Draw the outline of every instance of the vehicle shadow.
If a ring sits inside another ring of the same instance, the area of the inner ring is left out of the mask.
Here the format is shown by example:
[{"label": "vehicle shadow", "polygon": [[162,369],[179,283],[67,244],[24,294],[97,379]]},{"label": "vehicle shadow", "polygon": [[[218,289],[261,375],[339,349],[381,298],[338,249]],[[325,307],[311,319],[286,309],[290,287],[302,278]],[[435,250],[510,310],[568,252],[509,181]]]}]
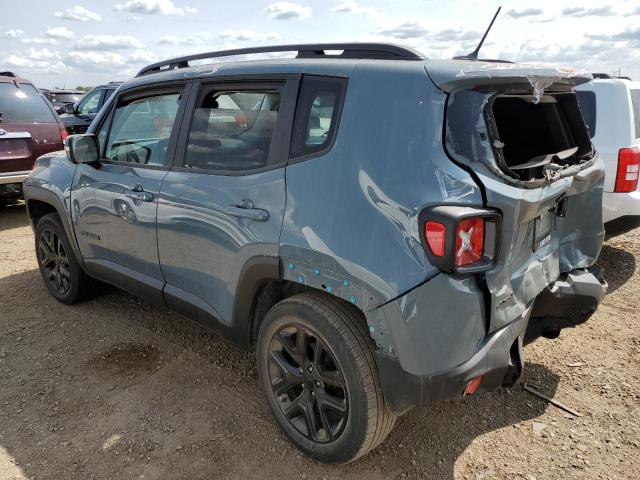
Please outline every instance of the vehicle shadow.
[{"label": "vehicle shadow", "polygon": [[16,228],[24,227],[29,225],[29,222],[24,203],[20,202],[9,205],[4,205],[0,204],[0,231],[10,230]]},{"label": "vehicle shadow", "polygon": [[608,294],[612,293],[625,284],[636,273],[636,260],[634,255],[629,252],[611,245],[605,244],[602,249],[596,264],[604,269],[604,276],[609,285]]}]

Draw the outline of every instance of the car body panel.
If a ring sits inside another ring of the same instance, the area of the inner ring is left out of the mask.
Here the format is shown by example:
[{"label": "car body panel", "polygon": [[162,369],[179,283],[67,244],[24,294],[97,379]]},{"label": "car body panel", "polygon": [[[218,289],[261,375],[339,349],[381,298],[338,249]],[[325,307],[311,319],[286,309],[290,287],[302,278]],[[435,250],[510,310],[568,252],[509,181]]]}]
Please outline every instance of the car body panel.
[{"label": "car body panel", "polygon": [[[32,169],[37,158],[43,154],[62,149],[61,127],[58,122],[57,115],[44,95],[37,90],[30,81],[16,76],[0,76],[0,82],[3,86],[2,94],[8,95],[12,93],[4,88],[10,84],[9,90],[15,89],[16,94],[20,92],[20,88],[28,89],[23,96],[25,102],[42,102],[42,105],[27,106],[23,109],[18,100],[11,104],[9,116],[5,112],[4,119],[0,118],[0,176],[5,178],[0,183],[9,183],[8,177],[20,176],[19,182],[22,182],[24,173]],[[2,113],[2,102],[0,97],[0,113]],[[38,108],[37,113],[31,108]]]},{"label": "car body panel", "polygon": [[[216,319],[226,325],[232,324],[237,289],[243,268],[253,257],[262,256],[278,258],[278,245],[284,212],[285,197],[284,168],[243,176],[228,176],[180,172],[169,172],[163,183],[158,210],[158,246],[161,268],[167,283],[167,287],[182,290],[204,301]],[[255,207],[268,212],[268,219],[262,222],[236,216],[230,209],[248,199],[252,200]]]},{"label": "car body panel", "polygon": [[[163,282],[163,277],[159,266],[156,242],[156,219],[157,201],[162,181],[167,172],[162,170],[139,168],[133,166],[104,163],[100,168],[90,165],[78,165],[75,175],[71,194],[73,223],[81,253],[85,260],[99,260],[123,266]],[[135,190],[136,185],[142,186],[143,191],[153,195],[153,200],[148,202],[130,198],[126,195]]]},{"label": "car body panel", "polygon": [[[548,87],[568,90],[587,78],[572,71],[501,64],[498,68],[478,62],[306,59],[276,59],[272,60],[225,63],[164,71],[134,79],[121,86],[122,93],[178,81],[205,81],[248,80],[275,75],[325,75],[349,79],[337,136],[330,150],[308,158],[288,159],[287,164],[249,175],[215,175],[184,172],[177,160],[159,188],[157,237],[164,303],[181,312],[204,311],[217,319],[222,334],[247,346],[252,345],[247,331],[254,299],[242,291],[248,268],[260,258],[270,259],[265,278],[338,296],[358,308],[366,320],[379,357],[384,357],[408,375],[427,377],[455,378],[455,385],[446,392],[450,397],[472,373],[494,371],[491,387],[499,386],[513,363],[523,366],[519,355],[526,326],[538,295],[552,288],[558,279],[595,263],[603,238],[601,211],[603,168],[596,156],[563,177],[533,187],[507,182],[487,165],[493,154],[486,144],[462,156],[452,154],[447,138],[447,108],[459,91],[479,87],[498,91],[516,84],[537,96]],[[471,275],[446,274],[430,262],[422,242],[419,215],[425,208],[443,205],[487,208],[501,217],[497,260],[489,271]],[[247,199],[270,214],[268,222],[246,221],[229,214],[228,208]],[[469,132],[477,132],[483,125],[479,109],[467,111]],[[104,208],[96,218],[100,222],[115,216]],[[104,108],[88,131],[93,132],[106,114]],[[150,252],[157,252],[150,230],[146,241]],[[541,237],[535,232],[540,224],[550,225]],[[149,174],[157,182],[163,173]],[[114,178],[102,182],[123,183]]]},{"label": "car body panel", "polygon": [[633,107],[629,90],[640,90],[640,82],[612,78],[614,79],[597,79],[578,87],[578,91],[591,92],[595,93],[595,135],[591,138],[593,143],[604,163],[606,175],[604,183],[603,210],[603,221],[607,223],[625,216],[640,216],[640,183],[637,192],[623,193],[614,192],[617,173],[618,153],[621,148],[640,147],[640,132],[635,132]]}]

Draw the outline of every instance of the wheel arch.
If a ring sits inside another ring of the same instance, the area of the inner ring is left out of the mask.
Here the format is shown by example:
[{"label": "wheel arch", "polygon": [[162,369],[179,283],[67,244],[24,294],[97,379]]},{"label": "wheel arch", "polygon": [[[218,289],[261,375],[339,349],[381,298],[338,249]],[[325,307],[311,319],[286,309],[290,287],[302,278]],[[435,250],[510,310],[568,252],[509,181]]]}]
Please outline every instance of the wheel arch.
[{"label": "wheel arch", "polygon": [[285,279],[281,276],[282,268],[280,259],[273,257],[256,257],[245,266],[241,275],[237,288],[238,295],[235,302],[234,315],[234,322],[243,338],[246,345],[252,349],[255,345],[260,327],[268,311],[280,301],[298,294],[308,292],[313,292],[330,300],[339,302],[356,313],[366,327],[366,318],[364,312],[357,306],[335,295],[328,293],[322,289]]},{"label": "wheel arch", "polygon": [[53,192],[40,188],[31,186],[25,193],[26,210],[33,230],[35,231],[38,221],[44,216],[51,213],[56,213],[60,219],[74,254],[80,265],[84,268],[84,264],[70,220],[69,215],[62,202]]}]

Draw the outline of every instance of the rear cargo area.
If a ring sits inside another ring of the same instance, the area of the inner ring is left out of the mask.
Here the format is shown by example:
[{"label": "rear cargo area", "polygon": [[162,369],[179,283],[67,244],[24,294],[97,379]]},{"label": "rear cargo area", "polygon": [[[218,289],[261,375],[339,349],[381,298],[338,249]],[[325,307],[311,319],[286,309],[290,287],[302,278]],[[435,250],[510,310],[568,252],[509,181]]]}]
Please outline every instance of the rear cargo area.
[{"label": "rear cargo area", "polygon": [[564,168],[592,158],[594,153],[581,116],[578,109],[577,98],[573,92],[553,95],[545,95],[539,98],[532,95],[497,95],[491,101],[489,118],[496,130],[492,132],[494,139],[493,146],[498,161],[504,172],[520,180],[543,179],[557,174]]},{"label": "rear cargo area", "polygon": [[488,332],[492,332],[530,312],[537,297],[557,280],[569,273],[592,266],[598,256],[604,237],[602,221],[602,198],[604,168],[591,144],[573,88],[577,82],[585,82],[588,78],[577,78],[557,69],[542,69],[532,66],[478,62],[452,62],[434,71],[427,71],[432,79],[447,95],[445,121],[445,150],[450,159],[471,173],[484,191],[484,207],[497,211],[501,216],[500,231],[497,236],[499,254],[495,267],[482,275],[481,281],[486,289],[489,306]]}]

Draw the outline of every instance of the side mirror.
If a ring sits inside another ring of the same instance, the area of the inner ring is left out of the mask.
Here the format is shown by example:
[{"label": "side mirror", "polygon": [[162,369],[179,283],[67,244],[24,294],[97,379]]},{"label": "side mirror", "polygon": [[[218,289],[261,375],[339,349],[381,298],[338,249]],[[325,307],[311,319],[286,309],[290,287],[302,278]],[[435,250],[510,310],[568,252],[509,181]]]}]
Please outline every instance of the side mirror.
[{"label": "side mirror", "polygon": [[73,104],[67,103],[69,104],[64,104],[64,113],[70,114],[74,114],[76,112],[75,108]]},{"label": "side mirror", "polygon": [[79,134],[68,136],[65,142],[65,150],[70,161],[76,164],[89,164],[98,162],[99,158],[99,151],[98,142],[96,136],[92,134]]}]

